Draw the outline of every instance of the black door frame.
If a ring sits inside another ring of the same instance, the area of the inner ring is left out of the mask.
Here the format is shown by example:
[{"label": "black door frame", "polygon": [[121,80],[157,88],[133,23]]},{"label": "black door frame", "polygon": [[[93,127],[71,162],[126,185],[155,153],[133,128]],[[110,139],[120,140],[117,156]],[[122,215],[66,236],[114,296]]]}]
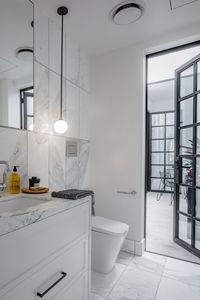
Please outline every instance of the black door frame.
[{"label": "black door frame", "polygon": [[[171,53],[176,51],[180,51],[186,49],[197,46],[200,46],[200,40],[197,41],[177,46],[159,51],[148,54],[145,57],[145,180],[144,193],[145,191],[144,200],[144,228],[145,248],[146,251],[146,228],[147,224],[146,220],[147,214],[147,199],[148,183],[149,169],[148,165],[149,161],[149,151],[148,147],[149,143],[148,124],[148,79],[147,81],[148,75],[148,59],[154,57]],[[175,206],[174,208],[174,216],[175,214]]]},{"label": "black door frame", "polygon": [[[200,156],[200,154],[196,153],[197,130],[197,126],[200,126],[200,122],[197,122],[197,98],[200,93],[200,89],[198,92],[197,89],[197,75],[198,77],[197,63],[200,62],[200,54],[195,57],[183,65],[178,68],[175,73],[175,121],[175,155],[176,159],[175,166],[175,184],[174,188],[175,194],[175,202],[174,211],[175,215],[174,230],[174,241],[182,247],[200,257],[200,249],[195,249],[195,223],[196,221],[200,222],[200,218],[195,216],[196,206],[196,158]],[[193,92],[186,96],[182,97],[181,98],[180,91],[181,86],[180,81],[180,74],[191,67],[195,68],[194,69],[193,80]],[[180,126],[180,103],[185,100],[192,98],[193,98],[193,123],[189,125]],[[193,138],[192,151],[191,155],[185,154],[180,154],[180,130],[185,128],[192,128],[193,134]],[[179,190],[180,186],[186,186],[187,189],[189,186],[192,192],[191,202],[191,206],[190,210],[186,213],[179,210]],[[183,158],[192,160],[192,183],[191,187],[186,184],[181,183],[180,177],[182,168],[180,166],[180,160],[185,159]],[[179,238],[179,215],[187,217],[188,221],[191,225],[191,246],[183,240]]]}]

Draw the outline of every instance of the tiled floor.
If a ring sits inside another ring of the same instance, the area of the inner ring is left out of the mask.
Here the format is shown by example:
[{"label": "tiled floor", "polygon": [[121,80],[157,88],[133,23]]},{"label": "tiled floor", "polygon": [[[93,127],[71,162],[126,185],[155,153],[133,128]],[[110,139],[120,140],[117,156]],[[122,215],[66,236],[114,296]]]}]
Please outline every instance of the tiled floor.
[{"label": "tiled floor", "polygon": [[99,274],[95,272],[92,272],[92,300],[174,300],[200,300],[200,265],[186,262],[146,252],[142,257],[134,256],[124,252],[121,252],[116,266],[112,272],[107,275]]},{"label": "tiled floor", "polygon": [[195,256],[178,245],[173,241],[173,205],[170,205],[171,198],[170,194],[163,194],[159,202],[156,199],[156,193],[147,193],[147,215],[146,220],[147,224],[146,241],[146,248],[148,251],[156,253],[183,259],[188,261],[200,263],[200,259]]}]

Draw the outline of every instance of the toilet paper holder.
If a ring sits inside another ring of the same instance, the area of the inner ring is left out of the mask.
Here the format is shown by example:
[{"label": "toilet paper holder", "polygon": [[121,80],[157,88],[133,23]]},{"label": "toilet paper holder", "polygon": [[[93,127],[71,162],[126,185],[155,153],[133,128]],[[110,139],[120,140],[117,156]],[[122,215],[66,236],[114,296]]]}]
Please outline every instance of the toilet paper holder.
[{"label": "toilet paper holder", "polygon": [[134,190],[130,191],[132,192],[122,191],[117,191],[118,194],[133,195],[137,194],[136,193],[136,191]]}]

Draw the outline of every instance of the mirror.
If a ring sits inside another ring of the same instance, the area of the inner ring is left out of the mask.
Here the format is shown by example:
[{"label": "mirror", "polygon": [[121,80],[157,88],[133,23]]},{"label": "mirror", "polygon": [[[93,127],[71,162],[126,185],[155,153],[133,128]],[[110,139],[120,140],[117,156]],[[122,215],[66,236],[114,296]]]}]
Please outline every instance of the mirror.
[{"label": "mirror", "polygon": [[28,0],[4,0],[0,2],[0,83],[0,126],[12,127],[13,128],[33,130],[34,114],[33,80],[33,3]]}]

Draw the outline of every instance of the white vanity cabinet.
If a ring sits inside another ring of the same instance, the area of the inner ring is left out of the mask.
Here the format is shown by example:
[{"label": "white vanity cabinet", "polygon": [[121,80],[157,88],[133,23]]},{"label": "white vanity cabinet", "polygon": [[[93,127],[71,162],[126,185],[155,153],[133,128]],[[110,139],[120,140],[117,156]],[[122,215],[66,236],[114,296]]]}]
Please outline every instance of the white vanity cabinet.
[{"label": "white vanity cabinet", "polygon": [[31,300],[35,299],[54,300],[89,300],[90,296],[90,201],[84,201],[84,203],[69,209],[13,232],[0,237],[0,300]]}]

